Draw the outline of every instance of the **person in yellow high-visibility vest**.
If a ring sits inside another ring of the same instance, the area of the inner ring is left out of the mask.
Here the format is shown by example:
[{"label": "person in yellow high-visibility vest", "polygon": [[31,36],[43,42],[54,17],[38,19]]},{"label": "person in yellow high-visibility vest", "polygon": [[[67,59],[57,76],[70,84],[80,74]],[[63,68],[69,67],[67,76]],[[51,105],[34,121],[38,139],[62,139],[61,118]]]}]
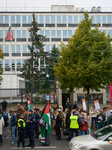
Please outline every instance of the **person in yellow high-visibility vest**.
[{"label": "person in yellow high-visibility vest", "polygon": [[76,114],[76,111],[73,111],[73,115],[69,117],[71,118],[69,119],[70,127],[70,139],[74,138],[73,137],[74,132],[75,132],[75,136],[79,136],[79,130],[78,132],[80,122],[79,118]]}]

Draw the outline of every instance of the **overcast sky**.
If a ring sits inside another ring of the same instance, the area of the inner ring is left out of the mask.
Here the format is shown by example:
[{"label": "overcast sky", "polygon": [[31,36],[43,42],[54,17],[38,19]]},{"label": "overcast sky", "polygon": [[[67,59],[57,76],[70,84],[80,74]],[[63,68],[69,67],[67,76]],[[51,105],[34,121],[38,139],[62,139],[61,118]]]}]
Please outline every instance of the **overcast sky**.
[{"label": "overcast sky", "polygon": [[67,4],[70,5],[74,5],[76,7],[90,7],[94,6],[98,7],[96,6],[107,7],[112,7],[112,0],[7,0],[0,0],[0,7],[6,7],[6,1],[7,1],[7,7],[24,7],[26,2],[26,7],[50,7],[52,5],[65,5],[66,3],[66,1],[67,1]]}]

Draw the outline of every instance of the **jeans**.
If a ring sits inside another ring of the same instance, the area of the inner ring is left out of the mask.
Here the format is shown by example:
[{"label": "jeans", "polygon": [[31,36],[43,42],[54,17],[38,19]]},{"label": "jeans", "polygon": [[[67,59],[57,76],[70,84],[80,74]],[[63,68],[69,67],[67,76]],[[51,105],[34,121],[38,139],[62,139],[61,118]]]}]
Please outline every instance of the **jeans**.
[{"label": "jeans", "polygon": [[74,138],[73,137],[74,132],[75,132],[75,136],[78,136],[79,134],[79,133],[78,129],[70,129],[70,139]]},{"label": "jeans", "polygon": [[104,127],[104,124],[98,124],[98,129],[102,129],[100,128]]},{"label": "jeans", "polygon": [[8,136],[8,131],[7,127],[4,127],[4,138],[7,138]]},{"label": "jeans", "polygon": [[93,128],[93,123],[95,120],[95,127],[97,130],[97,121],[96,117],[92,117],[91,120],[92,118],[92,130]]},{"label": "jeans", "polygon": [[15,132],[16,126],[11,126],[12,139],[12,142],[15,142]]},{"label": "jeans", "polygon": [[85,135],[85,131],[81,130],[80,131],[80,136]]}]

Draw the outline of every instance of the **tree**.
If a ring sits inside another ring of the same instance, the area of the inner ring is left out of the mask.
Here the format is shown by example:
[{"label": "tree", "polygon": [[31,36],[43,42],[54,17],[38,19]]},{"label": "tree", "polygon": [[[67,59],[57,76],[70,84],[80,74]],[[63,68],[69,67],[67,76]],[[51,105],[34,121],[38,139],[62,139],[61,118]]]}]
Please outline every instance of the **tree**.
[{"label": "tree", "polygon": [[[0,85],[3,80],[2,76],[3,72],[3,67],[2,69],[1,60],[0,63]],[[4,59],[3,55],[4,55],[2,48],[1,50],[1,45],[0,47],[0,59]]]},{"label": "tree", "polygon": [[90,28],[92,27],[92,18],[89,19],[89,16],[87,12],[84,14],[84,18],[79,25],[75,33],[70,40],[66,46],[62,43],[61,44],[61,48],[60,53],[61,57],[59,58],[59,62],[58,66],[54,65],[55,74],[59,79],[59,84],[60,88],[69,88],[69,92],[72,92],[75,88],[77,89],[82,88],[87,91],[87,107],[89,113],[89,99],[90,89],[98,91],[102,88],[106,88],[104,87],[110,83],[108,82],[112,82],[112,51],[111,40],[110,36],[105,34],[105,33],[98,29],[98,24],[94,29]]},{"label": "tree", "polygon": [[29,43],[28,47],[29,51],[30,49],[31,57],[26,60],[24,65],[21,71],[23,72],[23,76],[27,79],[30,80],[31,86],[31,98],[33,98],[33,88],[35,84],[35,82],[39,82],[42,75],[42,72],[38,69],[39,65],[39,61],[41,57],[45,57],[46,55],[46,53],[44,51],[44,44],[40,41],[45,37],[37,33],[40,29],[37,27],[37,23],[35,19],[35,15],[34,12],[32,16],[33,20],[31,24],[32,27],[29,29],[31,41],[31,46]]}]

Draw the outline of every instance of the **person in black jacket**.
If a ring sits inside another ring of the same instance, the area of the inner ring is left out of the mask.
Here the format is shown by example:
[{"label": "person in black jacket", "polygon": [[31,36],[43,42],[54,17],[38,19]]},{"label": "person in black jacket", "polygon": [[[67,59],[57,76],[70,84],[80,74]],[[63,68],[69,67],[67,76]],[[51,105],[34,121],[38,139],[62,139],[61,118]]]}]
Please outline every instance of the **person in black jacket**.
[{"label": "person in black jacket", "polygon": [[7,130],[8,122],[8,112],[5,111],[3,115],[4,121],[4,139],[7,139],[8,137],[8,128]]},{"label": "person in black jacket", "polygon": [[71,105],[69,99],[70,98],[67,98],[67,102],[65,106],[65,109],[68,108],[70,113],[71,111]]},{"label": "person in black jacket", "polygon": [[35,138],[38,138],[39,136],[39,120],[40,118],[39,113],[39,109],[37,108],[34,109],[34,114],[36,119],[35,126],[35,131],[36,135]]},{"label": "person in black jacket", "polygon": [[71,115],[68,108],[65,109],[66,117],[65,122],[67,130],[68,130],[68,133],[69,137],[65,140],[70,140],[70,127],[69,120]]}]

